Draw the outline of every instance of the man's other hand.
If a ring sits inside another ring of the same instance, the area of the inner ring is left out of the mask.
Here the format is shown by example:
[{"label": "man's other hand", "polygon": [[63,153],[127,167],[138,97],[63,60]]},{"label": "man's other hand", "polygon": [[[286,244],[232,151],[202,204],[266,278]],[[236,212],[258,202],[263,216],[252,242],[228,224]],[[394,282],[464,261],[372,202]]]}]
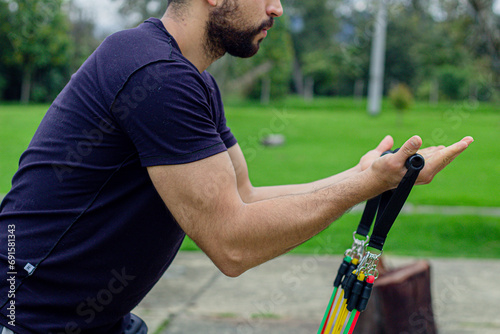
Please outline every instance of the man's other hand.
[{"label": "man's other hand", "polygon": [[406,172],[405,162],[408,158],[417,153],[421,154],[425,160],[425,167],[420,173],[418,178],[416,184],[427,184],[431,182],[435,176],[449,164],[469,146],[473,142],[473,138],[468,136],[457,142],[447,147],[443,146],[434,146],[422,149],[422,139],[418,136],[414,136],[405,142],[398,152],[380,157],[383,152],[391,149],[394,141],[391,136],[386,136],[374,150],[370,151],[362,157],[359,164],[362,170],[370,169],[375,173],[377,178],[386,183],[389,189],[395,188],[399,183]]}]

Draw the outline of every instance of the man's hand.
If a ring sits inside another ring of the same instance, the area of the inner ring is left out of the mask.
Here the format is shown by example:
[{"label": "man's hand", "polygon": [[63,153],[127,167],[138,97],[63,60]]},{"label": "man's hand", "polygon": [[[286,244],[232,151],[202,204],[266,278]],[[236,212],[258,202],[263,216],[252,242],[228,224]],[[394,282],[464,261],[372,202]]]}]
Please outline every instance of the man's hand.
[{"label": "man's hand", "polygon": [[472,137],[468,136],[458,142],[447,147],[442,146],[427,148],[417,152],[424,157],[426,164],[424,168],[421,172],[417,180],[417,184],[427,184],[431,182],[435,175],[443,169],[449,164],[469,146],[474,140]]},{"label": "man's hand", "polygon": [[420,173],[418,178],[416,184],[427,184],[431,182],[434,177],[468,147],[473,141],[473,137],[466,137],[454,144],[447,147],[443,146],[434,146],[423,149],[420,149],[422,145],[422,139],[418,136],[414,136],[407,141],[403,145],[397,153],[388,155],[381,157],[380,155],[384,152],[391,149],[393,144],[393,138],[387,135],[376,148],[363,156],[360,161],[361,170],[366,170],[370,168],[378,175],[377,177],[388,185],[389,189],[396,187],[406,172],[404,165],[408,158],[417,153],[421,154],[425,160],[425,167]]},{"label": "man's hand", "polygon": [[394,139],[389,135],[385,137],[375,149],[370,151],[363,156],[360,161],[359,165],[361,169],[361,171],[363,171],[369,168],[375,160],[376,160],[386,151],[391,150],[394,144]]}]

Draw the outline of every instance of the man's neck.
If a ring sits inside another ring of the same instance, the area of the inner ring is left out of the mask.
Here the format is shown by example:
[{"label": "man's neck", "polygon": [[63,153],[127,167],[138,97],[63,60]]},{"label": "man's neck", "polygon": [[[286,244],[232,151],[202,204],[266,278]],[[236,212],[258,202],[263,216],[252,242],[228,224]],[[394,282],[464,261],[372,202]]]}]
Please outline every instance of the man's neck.
[{"label": "man's neck", "polygon": [[195,65],[200,73],[206,70],[216,59],[212,59],[205,50],[206,40],[206,24],[208,17],[208,11],[202,6],[193,6],[189,8],[189,12],[178,13],[170,7],[161,20],[167,30],[175,39],[182,53],[189,61]]}]

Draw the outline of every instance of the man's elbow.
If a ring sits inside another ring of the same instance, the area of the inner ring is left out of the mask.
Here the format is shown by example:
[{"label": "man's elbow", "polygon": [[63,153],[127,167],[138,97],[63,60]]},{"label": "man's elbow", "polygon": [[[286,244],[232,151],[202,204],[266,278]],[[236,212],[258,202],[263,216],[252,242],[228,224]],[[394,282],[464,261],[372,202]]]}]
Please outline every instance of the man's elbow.
[{"label": "man's elbow", "polygon": [[248,184],[248,185],[240,187],[238,189],[240,197],[243,202],[247,204],[253,203],[259,200],[260,200],[258,196],[258,190],[250,184]]},{"label": "man's elbow", "polygon": [[248,262],[246,257],[241,250],[233,248],[222,249],[219,248],[219,253],[215,256],[209,256],[214,263],[221,272],[226,276],[234,278],[239,276],[248,270],[252,267]]},{"label": "man's elbow", "polygon": [[246,271],[247,270],[241,270],[240,268],[234,267],[222,267],[218,266],[219,270],[226,276],[231,278],[235,278],[238,277]]}]

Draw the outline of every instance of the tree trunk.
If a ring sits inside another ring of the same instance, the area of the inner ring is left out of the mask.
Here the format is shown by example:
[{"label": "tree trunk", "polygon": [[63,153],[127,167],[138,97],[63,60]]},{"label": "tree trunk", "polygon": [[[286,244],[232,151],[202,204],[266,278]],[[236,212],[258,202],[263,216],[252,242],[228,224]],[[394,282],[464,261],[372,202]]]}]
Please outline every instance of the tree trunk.
[{"label": "tree trunk", "polygon": [[265,105],[269,104],[270,100],[271,90],[271,79],[267,76],[262,79],[261,94],[261,104]]},{"label": "tree trunk", "polygon": [[357,100],[361,100],[363,96],[364,88],[364,80],[362,79],[358,79],[355,81],[354,90],[354,98]]},{"label": "tree trunk", "polygon": [[293,79],[296,91],[297,94],[302,96],[304,94],[304,90],[303,79],[304,81],[303,74],[298,60],[295,56],[293,67]]},{"label": "tree trunk", "polygon": [[20,102],[24,104],[25,104],[29,103],[30,99],[31,89],[32,69],[26,68],[23,73],[21,96]]},{"label": "tree trunk", "polygon": [[273,64],[270,60],[265,62],[253,68],[244,74],[244,75],[230,81],[228,85],[232,92],[243,92],[251,87],[259,77],[269,72],[273,68]]},{"label": "tree trunk", "polygon": [[437,104],[439,100],[439,82],[437,78],[431,82],[431,84],[429,96],[429,102],[432,104]]},{"label": "tree trunk", "polygon": [[479,26],[483,32],[483,37],[486,43],[488,49],[491,56],[493,70],[498,74],[500,74],[500,54],[498,50],[500,46],[500,33],[496,26],[494,14],[491,9],[493,5],[493,0],[469,0],[469,3],[475,12],[476,16],[475,18],[478,22]]},{"label": "tree trunk", "polygon": [[312,77],[308,77],[305,79],[304,92],[304,99],[307,101],[312,101],[314,97],[314,80]]}]

